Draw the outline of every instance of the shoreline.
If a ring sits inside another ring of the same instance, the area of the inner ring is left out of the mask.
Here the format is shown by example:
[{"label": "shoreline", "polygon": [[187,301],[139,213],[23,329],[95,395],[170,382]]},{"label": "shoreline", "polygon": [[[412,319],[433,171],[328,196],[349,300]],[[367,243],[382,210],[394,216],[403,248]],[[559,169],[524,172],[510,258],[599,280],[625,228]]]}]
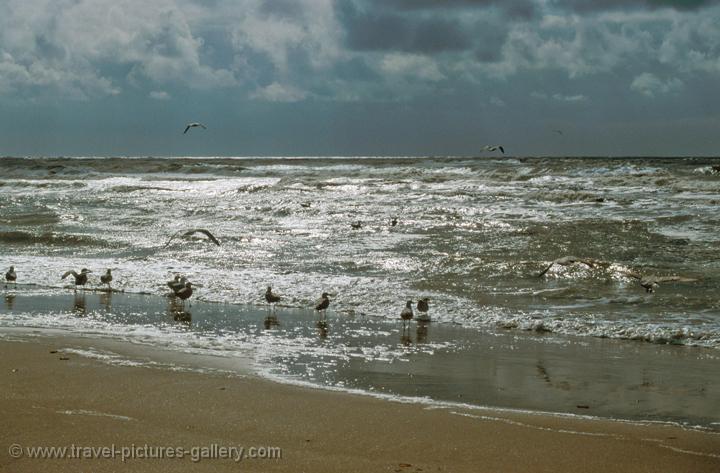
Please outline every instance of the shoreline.
[{"label": "shoreline", "polygon": [[[246,459],[241,466],[249,471],[586,471],[716,471],[720,464],[720,434],[690,430],[671,425],[627,423],[601,419],[568,418],[515,412],[434,407],[383,400],[370,397],[280,384],[253,376],[244,377],[137,366],[108,365],[61,349],[67,342],[55,337],[19,342],[0,340],[1,412],[4,423],[0,464],[17,472],[44,470],[75,471],[81,466],[96,471],[115,471],[121,461],[115,458],[73,460],[10,458],[8,445],[37,446],[127,447],[133,445],[192,447],[209,446],[276,447],[282,449],[282,459]],[[190,459],[134,459],[124,461],[136,471],[163,471],[169,467],[199,471],[223,471],[238,467],[234,460],[210,458],[195,462]]]},{"label": "shoreline", "polygon": [[361,389],[325,385],[292,378],[270,375],[253,368],[253,361],[249,358],[240,360],[221,357],[216,355],[182,352],[170,349],[153,347],[145,344],[103,337],[83,336],[62,330],[44,329],[14,329],[0,328],[0,343],[24,343],[44,345],[48,344],[58,348],[52,350],[58,354],[74,356],[108,367],[127,367],[253,380],[310,391],[317,391],[369,398],[384,402],[418,406],[423,409],[458,410],[468,417],[482,417],[486,413],[514,416],[520,416],[615,423],[622,425],[676,427],[684,430],[715,434],[720,436],[720,430],[704,425],[694,425],[675,421],[601,416],[580,412],[568,412],[548,411],[518,407],[509,407],[475,404],[435,399],[425,396],[407,396]]},{"label": "shoreline", "polygon": [[99,351],[85,355],[118,363],[161,365],[171,368],[184,365],[195,370],[217,370],[244,375],[252,375],[283,384],[435,406],[484,409],[542,415],[590,417],[625,422],[667,423],[716,431],[720,428],[716,410],[720,375],[711,370],[719,357],[706,349],[611,340],[585,340],[547,334],[506,332],[473,334],[451,325],[419,324],[409,333],[400,333],[395,325],[386,321],[330,316],[320,330],[311,313],[282,308],[271,317],[260,309],[198,301],[184,310],[162,297],[120,293],[78,294],[17,295],[11,309],[0,307],[1,333],[17,333],[23,338],[44,333],[43,338],[57,338],[86,347],[100,347]]}]

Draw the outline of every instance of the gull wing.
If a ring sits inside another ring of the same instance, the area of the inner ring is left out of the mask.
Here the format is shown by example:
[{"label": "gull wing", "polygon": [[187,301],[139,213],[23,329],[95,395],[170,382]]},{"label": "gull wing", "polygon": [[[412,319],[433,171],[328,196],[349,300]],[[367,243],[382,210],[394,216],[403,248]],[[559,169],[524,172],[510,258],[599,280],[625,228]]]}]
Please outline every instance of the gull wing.
[{"label": "gull wing", "polygon": [[661,282],[695,282],[698,280],[694,278],[690,278],[679,276],[662,276],[653,278],[656,282],[660,283]]},{"label": "gull wing", "polygon": [[183,133],[184,134],[186,134],[188,130],[189,130],[191,126],[189,125],[187,125]]},{"label": "gull wing", "polygon": [[620,273],[626,276],[637,279],[643,279],[643,276],[640,274],[635,272],[627,271],[620,271]]},{"label": "gull wing", "polygon": [[191,229],[193,230],[182,231],[184,230],[179,231],[172,235],[168,241],[163,247],[164,248],[170,245],[173,240],[180,235],[185,236],[189,236],[195,233],[202,233],[206,235],[212,242],[219,246],[220,246],[220,241],[206,229]]},{"label": "gull wing", "polygon": [[72,275],[75,277],[77,277],[77,273],[73,270],[69,270],[62,275],[61,279],[65,279],[67,276]]},{"label": "gull wing", "polygon": [[540,272],[537,276],[537,277],[541,277],[549,271],[555,263],[555,261],[553,261]]},{"label": "gull wing", "polygon": [[206,229],[195,229],[187,231],[182,235],[184,236],[189,236],[195,233],[202,233],[206,235],[212,242],[219,246],[220,246],[220,241]]}]

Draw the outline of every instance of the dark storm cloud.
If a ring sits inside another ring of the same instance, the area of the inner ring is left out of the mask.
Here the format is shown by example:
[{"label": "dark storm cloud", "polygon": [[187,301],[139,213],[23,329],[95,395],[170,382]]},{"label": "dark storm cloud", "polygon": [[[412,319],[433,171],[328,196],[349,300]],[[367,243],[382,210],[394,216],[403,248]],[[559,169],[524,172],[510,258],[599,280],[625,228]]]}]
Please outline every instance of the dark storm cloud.
[{"label": "dark storm cloud", "polygon": [[288,18],[296,18],[301,16],[303,8],[302,4],[294,0],[266,0],[260,4],[260,12],[267,15]]},{"label": "dark storm cloud", "polygon": [[467,49],[471,43],[469,33],[458,20],[442,17],[418,17],[390,12],[372,10],[362,11],[350,3],[346,3],[339,11],[339,16],[345,27],[347,45],[350,49],[362,51],[383,50],[396,50],[400,51],[428,53],[452,50],[460,50]]},{"label": "dark storm cloud", "polygon": [[533,17],[536,12],[536,3],[532,0],[364,0],[372,9],[383,8],[391,9],[397,11],[414,11],[435,9],[438,10],[465,9],[472,10],[479,10],[493,7],[505,12],[512,17],[528,18]]},{"label": "dark storm cloud", "polygon": [[694,10],[709,6],[720,4],[720,0],[600,0],[554,0],[550,3],[558,8],[581,12],[629,9],[647,8],[649,9],[664,8],[672,8],[678,10]]}]

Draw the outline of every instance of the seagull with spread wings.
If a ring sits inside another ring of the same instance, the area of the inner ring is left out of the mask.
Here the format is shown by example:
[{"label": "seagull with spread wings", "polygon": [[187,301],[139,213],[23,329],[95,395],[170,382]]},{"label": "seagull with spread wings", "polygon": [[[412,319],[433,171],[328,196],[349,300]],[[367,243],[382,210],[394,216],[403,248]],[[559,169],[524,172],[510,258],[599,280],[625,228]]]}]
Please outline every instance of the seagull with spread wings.
[{"label": "seagull with spread wings", "polygon": [[190,128],[198,127],[202,127],[203,129],[207,129],[207,127],[203,124],[198,122],[194,122],[192,123],[188,123],[185,128],[183,134],[186,134]]},{"label": "seagull with spread wings", "polygon": [[179,236],[190,236],[196,233],[201,233],[205,235],[214,243],[220,247],[220,241],[213,235],[208,230],[200,228],[201,229],[193,229],[186,231],[179,231],[175,233],[165,245],[164,247],[168,247],[173,240],[174,239]]},{"label": "seagull with spread wings", "polygon": [[643,275],[639,273],[626,271],[621,273],[627,276],[639,280],[640,286],[644,288],[647,293],[653,293],[660,283],[671,282],[694,282],[698,281],[698,279],[672,275],[673,276],[669,276]]},{"label": "seagull with spread wings", "polygon": [[492,152],[493,151],[500,150],[502,154],[504,154],[504,150],[503,146],[499,145],[487,145],[482,148],[484,151],[488,151]]}]

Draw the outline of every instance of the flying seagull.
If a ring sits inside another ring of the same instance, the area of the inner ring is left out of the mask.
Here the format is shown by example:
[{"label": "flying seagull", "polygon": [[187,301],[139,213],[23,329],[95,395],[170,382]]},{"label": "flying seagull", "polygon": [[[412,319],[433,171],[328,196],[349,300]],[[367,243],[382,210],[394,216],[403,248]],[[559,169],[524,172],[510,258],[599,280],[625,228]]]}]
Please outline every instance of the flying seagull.
[{"label": "flying seagull", "polygon": [[483,147],[483,150],[488,151],[493,151],[500,150],[502,154],[504,154],[504,150],[503,146],[499,145],[487,145]]},{"label": "flying seagull", "polygon": [[190,128],[198,127],[202,127],[203,129],[207,129],[207,128],[204,124],[196,122],[191,123],[187,124],[183,134],[186,134]]},{"label": "flying seagull", "polygon": [[67,276],[72,275],[75,280],[75,286],[83,286],[87,283],[88,277],[88,273],[93,272],[85,268],[82,268],[79,274],[73,270],[69,270],[62,275],[61,279],[65,279]]},{"label": "flying seagull", "polygon": [[661,283],[668,282],[696,282],[697,279],[678,276],[663,276],[643,275],[633,272],[621,272],[625,275],[639,280],[640,286],[644,288],[648,293],[652,293]]},{"label": "flying seagull", "polygon": [[554,130],[552,130],[556,133],[560,135],[563,135],[563,131],[558,129]]},{"label": "flying seagull", "polygon": [[571,265],[577,263],[581,263],[591,268],[594,268],[599,265],[603,265],[607,266],[607,263],[590,258],[580,258],[573,256],[567,256],[560,258],[553,261],[546,267],[536,276],[541,277],[547,273],[554,265],[559,265],[566,266]]},{"label": "flying seagull", "polygon": [[175,233],[165,245],[166,248],[172,241],[175,238],[179,235],[184,236],[189,236],[196,233],[202,233],[206,235],[212,242],[219,246],[220,246],[220,241],[211,234],[208,230],[204,229],[193,229],[186,231],[180,231]]}]

